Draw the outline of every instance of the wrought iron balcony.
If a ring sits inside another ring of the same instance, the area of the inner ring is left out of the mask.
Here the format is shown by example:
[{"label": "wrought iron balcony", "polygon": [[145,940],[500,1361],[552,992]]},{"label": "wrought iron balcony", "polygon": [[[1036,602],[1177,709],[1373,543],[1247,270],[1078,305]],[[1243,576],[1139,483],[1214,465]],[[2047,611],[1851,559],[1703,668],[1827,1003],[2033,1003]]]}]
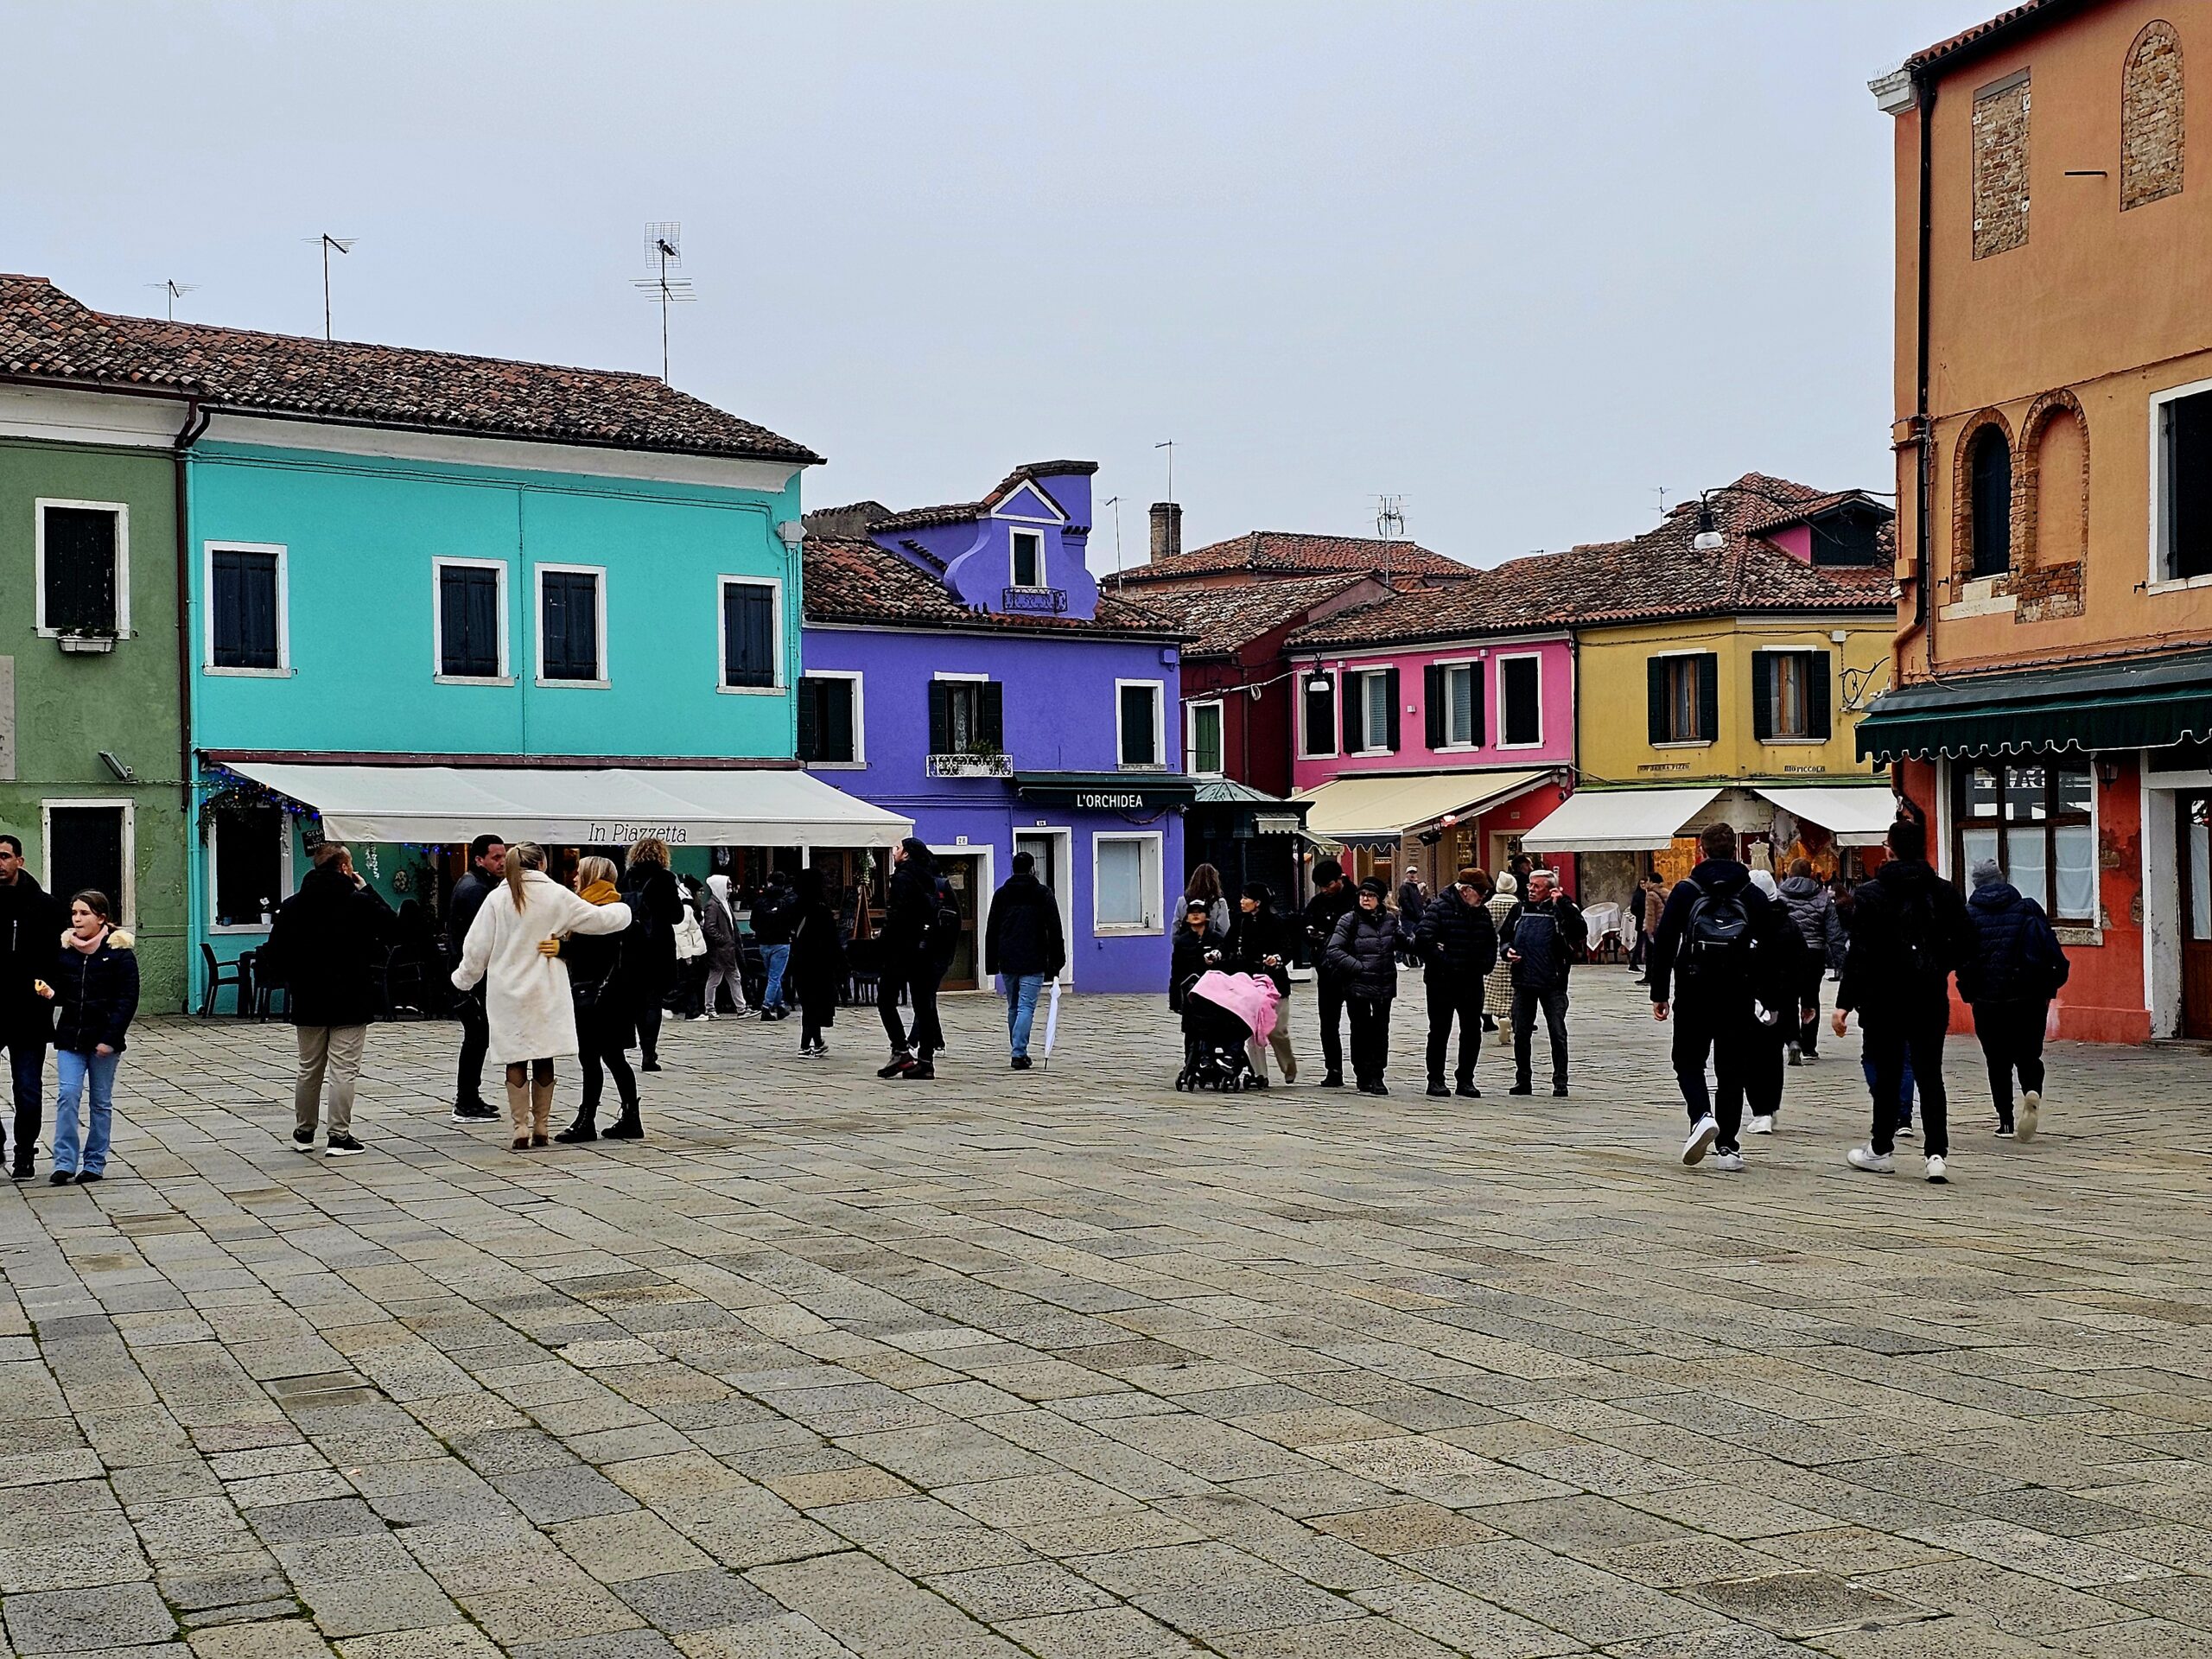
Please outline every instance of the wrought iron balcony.
[{"label": "wrought iron balcony", "polygon": [[1008,587],[1002,590],[1001,611],[1010,613],[1058,615],[1065,613],[1067,607],[1067,594],[1064,588]]},{"label": "wrought iron balcony", "polygon": [[1012,755],[1001,752],[931,753],[925,758],[925,775],[933,779],[1010,779],[1014,772]]}]

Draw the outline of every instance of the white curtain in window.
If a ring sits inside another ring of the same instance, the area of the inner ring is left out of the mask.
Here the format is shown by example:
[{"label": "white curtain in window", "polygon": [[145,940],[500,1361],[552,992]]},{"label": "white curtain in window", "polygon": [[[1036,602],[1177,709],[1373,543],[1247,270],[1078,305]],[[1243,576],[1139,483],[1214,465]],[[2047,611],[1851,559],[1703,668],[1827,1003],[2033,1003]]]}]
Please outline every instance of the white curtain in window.
[{"label": "white curtain in window", "polygon": [[2057,916],[2094,921],[2096,918],[2094,841],[2091,825],[2062,825],[2053,830],[2056,856],[2054,911]]},{"label": "white curtain in window", "polygon": [[1144,924],[1142,843],[1132,841],[1102,841],[1096,843],[1096,926],[1136,926]]}]

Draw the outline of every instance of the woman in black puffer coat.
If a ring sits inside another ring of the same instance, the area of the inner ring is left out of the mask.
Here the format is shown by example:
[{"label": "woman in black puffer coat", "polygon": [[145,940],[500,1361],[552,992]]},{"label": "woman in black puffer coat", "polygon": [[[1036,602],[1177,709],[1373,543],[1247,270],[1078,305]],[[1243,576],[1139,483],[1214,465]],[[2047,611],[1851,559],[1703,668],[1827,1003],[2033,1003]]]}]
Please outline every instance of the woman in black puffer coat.
[{"label": "woman in black puffer coat", "polygon": [[1359,1091],[1373,1095],[1387,1094],[1382,1078],[1387,1066],[1390,1011],[1396,992],[1398,954],[1414,944],[1386,904],[1387,886],[1371,877],[1361,884],[1357,906],[1338,919],[1325,950],[1325,964],[1344,986],[1350,1018],[1352,1066]]},{"label": "woman in black puffer coat", "polygon": [[[33,992],[55,1005],[54,1045],[58,1089],[53,1142],[52,1185],[100,1181],[111,1144],[112,1088],[139,995],[139,973],[131,936],[111,925],[111,905],[104,894],[86,889],[72,896],[69,923],[48,975],[33,982]],[[79,1145],[79,1100],[89,1094],[84,1141]]]}]

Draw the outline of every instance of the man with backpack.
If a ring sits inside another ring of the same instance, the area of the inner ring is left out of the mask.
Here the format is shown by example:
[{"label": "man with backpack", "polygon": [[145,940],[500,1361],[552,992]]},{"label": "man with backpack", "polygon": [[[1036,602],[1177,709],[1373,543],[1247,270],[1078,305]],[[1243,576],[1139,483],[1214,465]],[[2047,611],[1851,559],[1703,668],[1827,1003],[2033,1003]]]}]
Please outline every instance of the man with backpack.
[{"label": "man with backpack", "polygon": [[1523,888],[1525,898],[1513,906],[1498,934],[1502,954],[1510,964],[1513,995],[1511,1020],[1516,1079],[1508,1093],[1528,1096],[1532,1091],[1532,1039],[1535,1016],[1540,1010],[1547,1025],[1553,1066],[1554,1097],[1568,1095],[1567,986],[1571,966],[1587,942],[1587,925],[1577,905],[1558,889],[1556,874],[1547,868],[1531,868]]},{"label": "man with backpack", "polygon": [[1965,902],[1955,887],[1936,874],[1926,861],[1926,830],[1918,821],[1899,820],[1886,837],[1891,857],[1854,893],[1847,956],[1831,1025],[1836,1035],[1843,1036],[1850,1011],[1859,1013],[1866,1053],[1874,1067],[1870,1142],[1847,1154],[1850,1166],[1871,1173],[1892,1173],[1897,1099],[1907,1056],[1920,1091],[1928,1180],[1941,1185],[1948,1180],[1948,1102],[1942,1074],[1942,1050],[1949,1020],[1948,978],[1972,954],[1975,933]]},{"label": "man with backpack", "polygon": [[[1751,883],[1750,869],[1735,857],[1737,831],[1725,822],[1707,825],[1700,836],[1702,861],[1669,893],[1647,958],[1654,1019],[1675,1020],[1672,1060],[1692,1126],[1681,1155],[1684,1165],[1697,1165],[1716,1148],[1715,1168],[1732,1173],[1745,1168],[1738,1141],[1747,1076],[1756,1036],[1757,944],[1778,919],[1765,897]],[[1718,1089],[1709,1093],[1705,1071],[1710,1054]]]},{"label": "man with backpack", "polygon": [[[1983,860],[1969,872],[1974,889],[1967,902],[1976,947],[1957,972],[1958,989],[1973,1010],[1976,1033],[1986,1062],[1999,1137],[2031,1141],[2037,1131],[2045,1076],[2042,1054],[2050,1001],[2069,976],[2070,964],[2041,905],[2011,885],[1994,860]],[[2013,1087],[2015,1071],[2021,1089],[2016,1122]]]}]

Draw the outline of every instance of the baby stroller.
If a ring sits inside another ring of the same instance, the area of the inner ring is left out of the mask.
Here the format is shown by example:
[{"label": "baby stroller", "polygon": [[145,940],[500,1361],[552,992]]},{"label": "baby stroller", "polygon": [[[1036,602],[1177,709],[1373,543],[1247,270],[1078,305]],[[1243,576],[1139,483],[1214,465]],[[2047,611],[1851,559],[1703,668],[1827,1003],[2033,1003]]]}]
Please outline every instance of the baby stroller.
[{"label": "baby stroller", "polygon": [[1209,971],[1187,982],[1183,994],[1184,1065],[1174,1083],[1179,1091],[1236,1092],[1265,1084],[1253,1073],[1246,1046],[1255,1039],[1265,1041],[1274,1028],[1279,991],[1268,977]]}]

